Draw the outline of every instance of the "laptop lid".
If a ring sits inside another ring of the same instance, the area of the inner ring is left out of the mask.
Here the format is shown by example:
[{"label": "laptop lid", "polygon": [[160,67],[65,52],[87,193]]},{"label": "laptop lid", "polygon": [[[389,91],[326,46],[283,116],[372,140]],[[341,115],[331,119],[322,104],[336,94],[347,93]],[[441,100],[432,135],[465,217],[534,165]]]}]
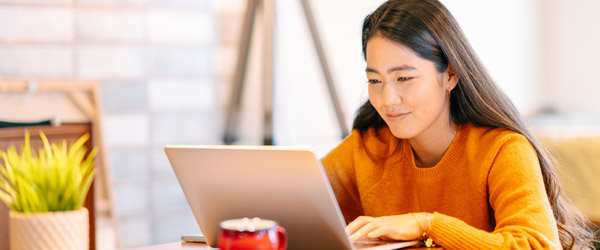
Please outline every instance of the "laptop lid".
[{"label": "laptop lid", "polygon": [[326,175],[318,159],[311,151],[299,148],[264,146],[166,146],[165,151],[198,224],[205,235],[209,245],[216,247],[219,230],[219,222],[228,219],[246,217],[257,217],[274,220],[286,228],[289,237],[288,249],[352,249],[352,245],[344,230],[345,224],[340,210]]}]

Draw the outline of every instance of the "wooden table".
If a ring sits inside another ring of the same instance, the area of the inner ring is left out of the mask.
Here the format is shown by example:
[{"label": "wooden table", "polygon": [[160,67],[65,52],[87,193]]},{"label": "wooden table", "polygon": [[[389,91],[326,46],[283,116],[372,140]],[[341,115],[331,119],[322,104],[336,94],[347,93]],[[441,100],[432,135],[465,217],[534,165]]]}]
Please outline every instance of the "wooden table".
[{"label": "wooden table", "polygon": [[207,244],[196,243],[192,243],[174,242],[176,243],[172,243],[157,245],[143,247],[131,249],[128,250],[170,250],[191,249],[204,249],[206,250],[211,249],[215,249],[217,248],[212,248],[206,245]]},{"label": "wooden table", "polygon": [[[201,250],[199,249],[208,250],[213,250],[218,248],[212,248],[204,244],[196,243],[189,243],[175,242],[177,243],[172,243],[150,246],[143,247],[131,249],[128,250],[187,250],[194,249]],[[443,248],[409,248],[412,250],[432,250],[441,249]]]}]

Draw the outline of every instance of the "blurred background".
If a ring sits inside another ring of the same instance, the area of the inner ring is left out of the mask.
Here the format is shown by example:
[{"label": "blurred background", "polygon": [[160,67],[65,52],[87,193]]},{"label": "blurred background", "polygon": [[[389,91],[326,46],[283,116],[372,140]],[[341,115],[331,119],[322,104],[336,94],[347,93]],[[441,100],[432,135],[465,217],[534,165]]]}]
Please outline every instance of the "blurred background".
[{"label": "blurred background", "polygon": [[[102,133],[113,213],[110,219],[99,214],[97,222],[97,245],[100,250],[178,241],[181,234],[199,233],[192,215],[163,151],[165,144],[221,144],[225,110],[232,84],[245,0],[0,0],[0,80],[81,80],[97,82],[102,122]],[[600,85],[598,75],[600,6],[598,0],[514,0],[492,1],[442,0],[457,19],[478,54],[498,84],[512,99],[534,131],[560,150],[581,149],[556,140],[592,140],[600,135]],[[274,143],[280,145],[298,145],[310,147],[321,157],[339,142],[340,136],[334,113],[298,0],[278,0],[276,6],[274,60]],[[354,0],[311,1],[313,10],[349,127],[356,110],[367,98],[365,63],[361,54],[361,28],[363,18],[383,2]],[[244,91],[239,144],[258,144],[262,142],[261,92],[260,84],[261,56],[252,49],[247,87]],[[594,153],[587,153],[573,161],[575,165],[596,166],[574,175],[564,174],[563,182],[580,183],[583,178],[600,174],[600,163]],[[598,190],[592,185],[568,190],[572,199],[578,201],[587,214],[598,218],[599,203],[586,188]],[[12,112],[25,102],[33,101],[27,94],[1,97],[0,115]],[[251,48],[261,48],[258,34]],[[585,141],[583,148],[598,145]]]}]

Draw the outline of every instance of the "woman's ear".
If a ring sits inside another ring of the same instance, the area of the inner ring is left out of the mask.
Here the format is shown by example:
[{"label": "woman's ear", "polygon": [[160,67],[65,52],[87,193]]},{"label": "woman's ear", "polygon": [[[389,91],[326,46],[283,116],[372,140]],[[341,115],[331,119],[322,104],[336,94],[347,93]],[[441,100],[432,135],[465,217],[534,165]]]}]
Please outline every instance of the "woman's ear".
[{"label": "woman's ear", "polygon": [[452,91],[456,86],[457,85],[459,80],[459,76],[454,70],[452,65],[450,64],[449,63],[447,70],[447,83],[448,83],[446,87],[448,92]]}]

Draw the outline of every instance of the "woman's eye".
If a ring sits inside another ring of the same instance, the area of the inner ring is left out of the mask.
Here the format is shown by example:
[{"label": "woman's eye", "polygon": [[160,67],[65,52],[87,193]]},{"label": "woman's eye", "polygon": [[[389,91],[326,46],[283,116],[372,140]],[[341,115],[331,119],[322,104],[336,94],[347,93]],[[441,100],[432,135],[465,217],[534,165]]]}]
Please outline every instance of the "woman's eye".
[{"label": "woman's eye", "polygon": [[382,82],[376,79],[369,79],[368,82],[370,84],[376,84]]},{"label": "woman's eye", "polygon": [[415,77],[399,77],[397,80],[402,82],[407,81],[408,81],[414,78]]}]

